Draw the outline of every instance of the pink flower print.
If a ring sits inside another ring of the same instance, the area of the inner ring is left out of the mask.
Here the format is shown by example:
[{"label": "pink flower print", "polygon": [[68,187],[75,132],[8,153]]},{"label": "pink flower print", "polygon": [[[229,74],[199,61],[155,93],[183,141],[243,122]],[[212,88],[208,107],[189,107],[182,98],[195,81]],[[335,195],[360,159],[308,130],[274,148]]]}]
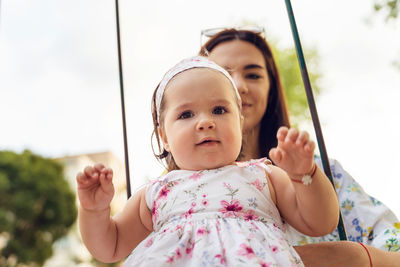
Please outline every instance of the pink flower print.
[{"label": "pink flower print", "polygon": [[228,189],[231,189],[231,185],[224,182],[223,181],[223,186]]},{"label": "pink flower print", "polygon": [[255,215],[254,210],[249,210],[243,215],[245,216],[243,216],[246,221],[255,220],[259,218],[257,217],[259,216]]},{"label": "pink flower print", "polygon": [[225,264],[225,253],[226,255],[225,250],[225,248],[223,248],[222,254],[219,254],[215,255],[215,257],[220,259],[220,264]]},{"label": "pink flower print", "polygon": [[221,229],[219,219],[216,223],[216,227],[217,233],[221,233],[220,232]]},{"label": "pink flower print", "polygon": [[192,249],[194,248],[190,247],[187,247],[186,250],[186,254],[190,255],[191,257],[192,253]]},{"label": "pink flower print", "polygon": [[187,247],[186,248],[186,254],[190,256],[191,258],[193,250],[195,245],[195,243],[189,243]]},{"label": "pink flower print", "polygon": [[253,226],[253,229],[258,230],[259,230],[259,227],[252,222],[251,221],[251,225]]},{"label": "pink flower print", "polygon": [[203,174],[199,172],[196,172],[192,174],[189,178],[190,179],[194,180],[192,181],[197,181],[199,179],[203,176]]},{"label": "pink flower print", "polygon": [[279,252],[279,247],[275,245],[271,245],[269,246],[272,252],[275,253]]},{"label": "pink flower print", "polygon": [[191,217],[191,214],[194,213],[194,210],[192,206],[188,211],[184,213],[184,215],[186,219]]},{"label": "pink flower print", "polygon": [[271,263],[267,263],[261,260],[259,261],[261,262],[259,262],[261,266],[262,267],[268,267],[272,266]]},{"label": "pink flower print", "polygon": [[159,215],[158,210],[159,205],[158,204],[155,200],[153,203],[152,213],[153,221],[157,221]]},{"label": "pink flower print", "polygon": [[197,235],[200,236],[205,235],[203,234],[208,234],[209,232],[206,228],[202,227],[197,230]]},{"label": "pink flower print", "polygon": [[259,191],[262,191],[263,189],[263,184],[258,178],[253,182],[251,184],[256,187]]},{"label": "pink flower print", "polygon": [[203,199],[202,198],[201,203],[203,206],[207,206],[209,203],[207,199],[206,200],[207,194],[204,194],[202,195]]},{"label": "pink flower print", "polygon": [[180,250],[179,246],[175,251],[177,258],[178,259],[182,258],[182,255],[180,251]]},{"label": "pink flower print", "polygon": [[166,262],[171,264],[174,263],[174,256],[167,256],[167,261]]},{"label": "pink flower print", "polygon": [[217,211],[224,213],[225,215],[225,216],[229,217],[236,212],[238,212],[242,210],[243,208],[240,204],[239,200],[233,199],[229,204],[227,201],[223,200],[220,202],[223,207],[224,208],[221,208]]},{"label": "pink flower print", "polygon": [[273,226],[278,229],[281,230],[281,228],[275,223],[273,223]]},{"label": "pink flower print", "polygon": [[247,257],[249,259],[253,258],[254,256],[255,258],[255,254],[252,248],[249,246],[243,243],[240,245],[241,249],[237,252],[238,255]]},{"label": "pink flower print", "polygon": [[160,192],[158,196],[158,198],[165,199],[167,198],[168,194],[170,191],[167,186],[168,185],[164,185]]},{"label": "pink flower print", "polygon": [[145,246],[146,247],[150,247],[153,243],[153,238],[152,237],[146,241]]}]

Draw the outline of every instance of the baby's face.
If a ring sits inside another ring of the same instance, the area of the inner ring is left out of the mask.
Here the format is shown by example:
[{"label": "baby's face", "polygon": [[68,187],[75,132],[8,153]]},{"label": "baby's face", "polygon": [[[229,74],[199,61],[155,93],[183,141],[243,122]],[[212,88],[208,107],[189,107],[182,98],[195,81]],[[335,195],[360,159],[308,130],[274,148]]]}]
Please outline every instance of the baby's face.
[{"label": "baby's face", "polygon": [[225,76],[217,71],[205,68],[198,68],[184,71],[171,80],[166,89],[164,96],[165,106],[163,118],[163,126],[160,133],[164,144],[164,148],[172,154],[176,163],[180,169],[190,170],[211,169],[222,167],[233,163],[240,153],[242,138],[241,129],[243,119],[240,112],[232,84]]}]

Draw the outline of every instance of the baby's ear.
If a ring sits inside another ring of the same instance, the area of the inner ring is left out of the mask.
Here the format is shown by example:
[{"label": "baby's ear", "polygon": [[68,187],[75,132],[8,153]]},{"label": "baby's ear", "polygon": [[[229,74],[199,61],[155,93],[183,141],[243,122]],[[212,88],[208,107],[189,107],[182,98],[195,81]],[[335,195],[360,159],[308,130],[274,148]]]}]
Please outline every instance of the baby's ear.
[{"label": "baby's ear", "polygon": [[244,121],[244,117],[240,112],[240,128],[243,133],[243,125]]},{"label": "baby's ear", "polygon": [[163,144],[164,149],[169,152],[170,152],[170,150],[168,142],[165,134],[164,134],[162,129],[161,128],[160,126],[158,129],[158,133]]}]

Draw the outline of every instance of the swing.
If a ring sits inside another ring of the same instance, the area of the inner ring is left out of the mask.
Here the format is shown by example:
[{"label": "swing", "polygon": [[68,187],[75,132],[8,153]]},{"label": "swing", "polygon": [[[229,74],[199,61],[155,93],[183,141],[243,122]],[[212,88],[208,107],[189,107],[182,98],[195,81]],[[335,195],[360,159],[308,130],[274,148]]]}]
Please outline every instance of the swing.
[{"label": "swing", "polygon": [[[307,97],[307,99],[311,115],[315,131],[324,171],[332,184],[334,186],[331,170],[322,132],[316,107],[312,91],[312,89],[305,61],[299,36],[290,0],[285,0],[285,2],[289,19],[292,33],[295,44],[297,56],[299,63],[302,77]],[[115,0],[116,16],[116,23],[118,55],[120,89],[123,130],[124,150],[124,155],[126,176],[127,198],[131,198],[131,190],[129,166],[129,162],[126,125],[125,106],[124,96],[123,77],[120,33],[119,16],[119,9],[118,0]],[[347,237],[341,213],[339,213],[338,233],[341,241],[347,240]]]}]

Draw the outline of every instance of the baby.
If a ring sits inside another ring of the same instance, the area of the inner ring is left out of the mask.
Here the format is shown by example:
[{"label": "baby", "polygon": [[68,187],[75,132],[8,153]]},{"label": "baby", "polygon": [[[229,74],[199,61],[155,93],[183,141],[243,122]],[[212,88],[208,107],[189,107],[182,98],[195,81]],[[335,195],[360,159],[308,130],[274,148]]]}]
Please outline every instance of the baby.
[{"label": "baby", "polygon": [[193,57],[180,62],[166,73],[153,95],[153,111],[154,131],[159,144],[163,149],[158,157],[165,159],[169,172],[148,184],[131,197],[123,210],[110,219],[110,202],[114,193],[112,182],[113,175],[112,170],[100,164],[85,168],[84,172],[77,175],[78,193],[80,202],[79,221],[83,241],[95,258],[105,262],[115,262],[129,256],[123,266],[303,266],[300,258],[286,240],[281,217],[299,231],[310,236],[320,236],[332,232],[338,224],[339,208],[335,192],[327,177],[316,166],[313,160],[314,144],[305,133],[283,127],[278,131],[278,146],[270,153],[276,167],[266,158],[243,162],[237,162],[241,149],[243,118],[241,114],[241,99],[231,77],[224,69],[204,57]]}]

